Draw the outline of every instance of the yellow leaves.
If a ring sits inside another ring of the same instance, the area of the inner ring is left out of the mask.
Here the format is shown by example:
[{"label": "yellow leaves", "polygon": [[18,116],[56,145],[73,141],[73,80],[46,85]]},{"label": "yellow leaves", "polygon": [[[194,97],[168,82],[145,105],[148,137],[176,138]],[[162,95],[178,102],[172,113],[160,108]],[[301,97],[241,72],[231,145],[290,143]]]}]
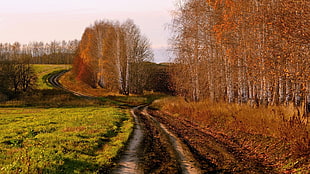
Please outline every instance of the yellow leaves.
[{"label": "yellow leaves", "polygon": [[289,71],[286,67],[283,71],[286,73],[289,73]]}]

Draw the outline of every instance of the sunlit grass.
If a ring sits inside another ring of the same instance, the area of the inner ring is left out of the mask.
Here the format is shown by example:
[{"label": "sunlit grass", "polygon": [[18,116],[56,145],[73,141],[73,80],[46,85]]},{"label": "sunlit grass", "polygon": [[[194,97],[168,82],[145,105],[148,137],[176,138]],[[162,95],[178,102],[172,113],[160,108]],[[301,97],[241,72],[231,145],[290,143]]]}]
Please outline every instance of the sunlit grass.
[{"label": "sunlit grass", "polygon": [[[309,118],[299,115],[297,110],[293,105],[285,106],[273,106],[254,108],[246,104],[232,104],[221,102],[216,103],[216,102],[205,101],[199,102],[188,102],[180,97],[168,97],[154,102],[151,106],[160,110],[176,119],[185,119],[213,132],[225,135],[232,138],[233,142],[237,142],[244,148],[256,153],[262,158],[268,159],[276,163],[279,171],[286,171],[293,170],[308,171],[309,165],[306,159],[309,159],[310,141],[310,129]],[[295,165],[299,162],[300,166]],[[265,156],[259,155],[264,154]]]},{"label": "sunlit grass", "polygon": [[266,135],[267,136],[272,136],[280,138],[282,135],[280,131],[282,126],[283,126],[284,120],[289,120],[292,116],[297,115],[297,111],[295,109],[293,105],[287,106],[272,106],[266,107],[254,108],[246,104],[227,103],[221,102],[218,103],[214,102],[205,101],[199,102],[187,102],[183,99],[178,97],[171,97],[169,98],[165,98],[154,102],[152,106],[169,112],[176,117],[181,116],[190,119],[194,119],[199,123],[206,126],[210,126],[214,128],[223,129],[234,129],[250,133]]},{"label": "sunlit grass", "polygon": [[101,88],[97,88],[95,89],[90,86],[87,84],[81,81],[76,79],[72,71],[70,71],[61,76],[60,81],[62,85],[66,88],[84,95],[92,96],[97,97],[114,96],[121,96],[120,94],[116,92],[112,92],[109,90]]},{"label": "sunlit grass", "polygon": [[44,64],[33,64],[35,72],[36,73],[38,78],[37,83],[37,88],[40,89],[51,89],[54,87],[49,86],[46,81],[48,79],[44,76],[46,76],[51,73],[55,71],[71,69],[71,65],[62,65]]},{"label": "sunlit grass", "polygon": [[127,140],[132,130],[132,120],[128,113],[123,110],[115,108],[105,108],[88,107],[84,108],[53,108],[49,109],[29,108],[6,108],[0,109],[0,173],[96,173],[102,167],[111,165],[112,161]]}]

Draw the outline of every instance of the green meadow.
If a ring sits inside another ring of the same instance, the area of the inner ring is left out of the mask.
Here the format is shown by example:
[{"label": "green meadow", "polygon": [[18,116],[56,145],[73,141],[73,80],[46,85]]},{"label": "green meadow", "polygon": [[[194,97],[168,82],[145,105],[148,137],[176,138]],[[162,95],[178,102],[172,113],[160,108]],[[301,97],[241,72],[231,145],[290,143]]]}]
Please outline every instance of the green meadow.
[{"label": "green meadow", "polygon": [[115,158],[120,149],[123,147],[131,132],[133,124],[128,112],[115,108],[108,108],[86,107],[84,108],[52,108],[48,109],[36,108],[6,108],[0,109],[0,173],[96,173],[100,170],[112,165],[112,159]]},{"label": "green meadow", "polygon": [[55,173],[103,173],[108,171],[114,164],[115,160],[127,141],[133,129],[133,120],[129,112],[128,107],[120,107],[117,101],[112,104],[110,99],[101,99],[101,100],[81,98],[52,87],[46,82],[49,75],[58,71],[71,68],[67,65],[33,65],[38,77],[37,88],[32,95],[6,102],[0,103],[0,173],[28,173],[47,173],[51,174]]}]

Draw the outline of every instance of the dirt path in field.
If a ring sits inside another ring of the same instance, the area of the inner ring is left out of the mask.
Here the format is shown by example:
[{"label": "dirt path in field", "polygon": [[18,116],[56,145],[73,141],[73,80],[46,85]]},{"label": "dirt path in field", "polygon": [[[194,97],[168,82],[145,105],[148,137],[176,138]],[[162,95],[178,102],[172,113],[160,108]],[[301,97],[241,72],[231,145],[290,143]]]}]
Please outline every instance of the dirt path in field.
[{"label": "dirt path in field", "polygon": [[132,173],[133,174],[135,173],[138,174],[143,173],[141,169],[139,167],[139,161],[138,152],[140,149],[141,143],[143,138],[143,134],[139,119],[135,113],[135,109],[136,110],[140,109],[138,107],[131,109],[131,113],[134,118],[135,123],[133,133],[131,138],[128,143],[127,147],[123,153],[118,163],[118,166],[111,172],[117,174],[123,173],[126,174]]},{"label": "dirt path in field", "polygon": [[129,141],[126,149],[121,156],[118,164],[112,172],[116,174],[123,173],[130,173],[134,174],[139,173],[172,173],[197,174],[201,173],[201,172],[196,161],[187,146],[183,143],[172,133],[162,124],[158,122],[155,118],[148,114],[147,107],[137,107],[132,110],[132,114],[135,119],[135,127],[134,132],[132,137]]},{"label": "dirt path in field", "polygon": [[189,148],[174,134],[167,129],[163,124],[159,122],[147,112],[147,107],[145,107],[142,113],[147,116],[151,118],[164,132],[168,138],[169,141],[174,150],[175,155],[176,154],[177,160],[182,170],[182,173],[187,174],[197,174],[202,173],[199,167],[198,168],[198,163],[193,156],[193,154],[191,153]]},{"label": "dirt path in field", "polygon": [[66,88],[59,82],[59,78],[63,75],[68,72],[68,70],[64,70],[60,72],[61,73],[51,75],[48,79],[48,82],[53,86],[57,88],[59,88],[65,91],[72,93],[77,96],[86,98],[91,99],[96,99],[96,97],[83,94],[80,93]]},{"label": "dirt path in field", "polygon": [[[135,124],[133,133],[125,149],[120,156],[119,161],[117,161],[117,165],[113,168],[111,173],[125,173],[129,174],[152,173],[161,173],[170,174],[181,173],[188,174],[211,173],[275,173],[271,165],[267,165],[258,159],[251,158],[252,152],[242,149],[240,145],[224,135],[213,132],[207,128],[202,128],[190,121],[182,118],[173,117],[157,110],[153,110],[143,106],[132,108],[131,114],[134,118]],[[53,76],[49,79],[50,83],[55,86],[71,92],[79,96],[90,98],[96,98],[73,92],[68,89],[64,89],[57,79],[63,74],[59,74]]]}]

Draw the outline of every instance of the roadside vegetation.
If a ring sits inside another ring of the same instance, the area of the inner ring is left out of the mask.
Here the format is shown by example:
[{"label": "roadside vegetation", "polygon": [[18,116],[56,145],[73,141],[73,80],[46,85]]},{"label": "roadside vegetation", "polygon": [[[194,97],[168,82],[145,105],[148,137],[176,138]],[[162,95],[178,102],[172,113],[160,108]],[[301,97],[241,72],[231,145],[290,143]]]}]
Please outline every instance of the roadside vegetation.
[{"label": "roadside vegetation", "polygon": [[158,104],[160,109],[174,119],[186,119],[190,123],[198,125],[218,138],[220,134],[224,135],[226,144],[235,143],[244,148],[246,154],[254,153],[253,158],[262,159],[280,172],[295,173],[308,173],[310,169],[310,87],[310,63],[309,58],[310,48],[304,45],[309,45],[309,13],[310,1],[279,0],[269,1],[241,0],[211,1],[189,0],[180,2],[173,13],[171,27],[172,35],[171,40],[171,48],[174,60],[170,67],[171,84],[175,92],[181,98],[170,98],[161,100],[155,103],[154,108]]},{"label": "roadside vegetation", "polygon": [[151,106],[160,110],[173,119],[184,119],[193,124],[198,125],[201,129],[205,129],[215,135],[223,135],[227,138],[223,140],[228,144],[237,143],[245,151],[253,153],[252,159],[256,158],[265,161],[265,165],[270,165],[280,172],[305,172],[310,170],[310,129],[309,118],[302,117],[293,105],[287,107],[281,106],[275,106],[255,108],[248,105],[221,103],[216,103],[208,101],[194,102],[186,102],[183,98],[175,97],[171,97],[155,101]]}]

